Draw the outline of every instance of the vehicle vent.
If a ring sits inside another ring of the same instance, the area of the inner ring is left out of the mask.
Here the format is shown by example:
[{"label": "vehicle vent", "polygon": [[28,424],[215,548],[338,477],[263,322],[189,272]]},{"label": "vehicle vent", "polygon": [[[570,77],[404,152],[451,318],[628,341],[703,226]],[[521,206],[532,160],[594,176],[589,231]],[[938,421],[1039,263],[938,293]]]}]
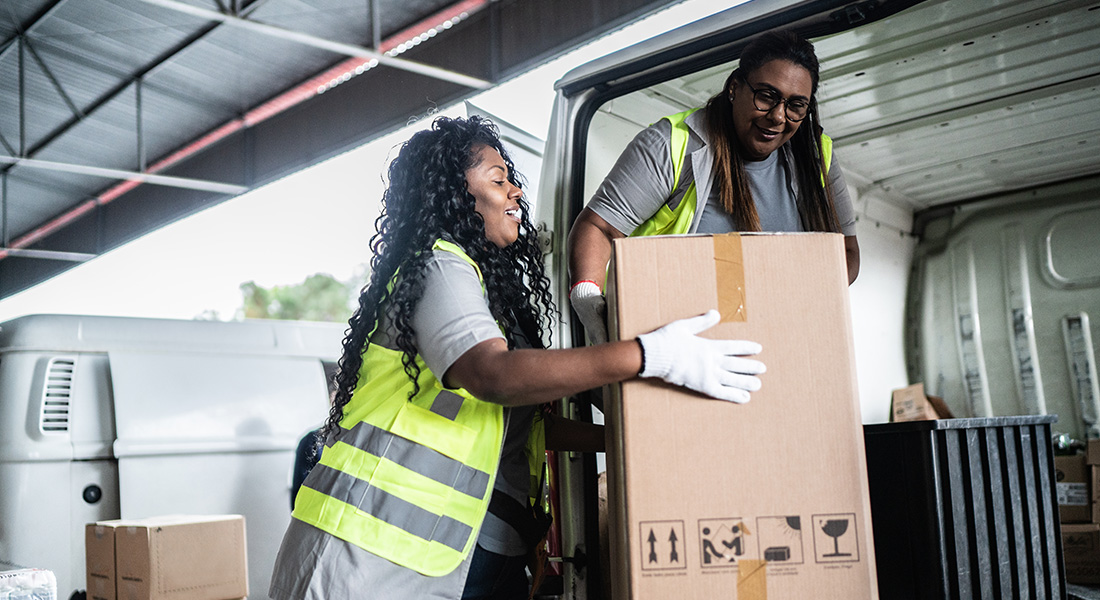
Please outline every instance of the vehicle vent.
[{"label": "vehicle vent", "polygon": [[69,432],[70,406],[75,359],[70,357],[55,357],[49,361],[46,371],[40,417],[40,431],[45,434],[55,434]]}]

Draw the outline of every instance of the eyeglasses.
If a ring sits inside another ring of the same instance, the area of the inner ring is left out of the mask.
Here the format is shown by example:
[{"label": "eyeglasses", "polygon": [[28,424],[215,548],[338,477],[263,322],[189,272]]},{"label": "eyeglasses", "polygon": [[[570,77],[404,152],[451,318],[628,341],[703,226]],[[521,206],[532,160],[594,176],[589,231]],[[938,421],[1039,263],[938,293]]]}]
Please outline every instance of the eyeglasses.
[{"label": "eyeglasses", "polygon": [[806,118],[810,105],[810,101],[800,98],[785,98],[771,88],[756,89],[745,80],[745,83],[753,93],[753,101],[756,109],[763,112],[769,112],[781,103],[785,105],[785,118],[792,122],[799,122]]}]

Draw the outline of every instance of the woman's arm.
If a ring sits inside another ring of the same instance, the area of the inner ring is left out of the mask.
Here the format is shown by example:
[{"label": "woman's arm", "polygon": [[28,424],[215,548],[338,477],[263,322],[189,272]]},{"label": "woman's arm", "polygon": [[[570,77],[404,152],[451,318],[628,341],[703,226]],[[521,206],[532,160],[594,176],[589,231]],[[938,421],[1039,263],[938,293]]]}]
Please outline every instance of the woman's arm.
[{"label": "woman's arm", "polygon": [[626,236],[586,206],[575,221],[569,236],[569,268],[571,285],[569,292],[570,303],[581,321],[591,343],[599,344],[608,341],[606,306],[604,294],[606,269],[612,253],[612,241]]},{"label": "woman's arm", "polygon": [[828,174],[828,184],[833,196],[833,200],[837,219],[845,236],[844,240],[849,286],[853,283],[859,275],[860,257],[859,248],[855,233],[856,219],[855,211],[846,181],[836,153],[834,151]]},{"label": "woman's arm", "polygon": [[457,359],[444,376],[445,386],[464,388],[477,398],[507,406],[538,404],[551,401],[637,376],[642,367],[642,351],[638,340],[622,341],[581,348],[548,350],[532,349],[509,350],[504,339],[496,338],[479,343]]},{"label": "woman's arm", "polygon": [[568,237],[569,254],[568,263],[571,284],[584,280],[595,281],[599,287],[603,288],[607,266],[611,256],[613,240],[624,238],[624,234],[613,227],[605,220],[586,206],[574,222]]},{"label": "woman's arm", "polygon": [[554,350],[526,349],[509,350],[503,339],[495,338],[481,342],[463,353],[445,373],[443,381],[448,387],[462,387],[480,399],[508,406],[538,404],[635,377],[655,378],[722,400],[747,403],[751,391],[759,390],[761,383],[757,375],[765,371],[764,363],[743,357],[761,352],[761,347],[753,342],[709,339],[697,335],[719,323],[720,317],[716,309],[706,314],[676,321],[631,341],[620,341],[579,348]]},{"label": "woman's arm", "polygon": [[613,240],[624,237],[656,213],[666,201],[672,185],[673,171],[669,149],[670,123],[665,119],[639,132],[622,153],[572,227],[568,238],[568,262],[570,277],[570,302],[579,317],[592,343],[601,343],[607,340],[604,292],[607,265],[610,259]]}]

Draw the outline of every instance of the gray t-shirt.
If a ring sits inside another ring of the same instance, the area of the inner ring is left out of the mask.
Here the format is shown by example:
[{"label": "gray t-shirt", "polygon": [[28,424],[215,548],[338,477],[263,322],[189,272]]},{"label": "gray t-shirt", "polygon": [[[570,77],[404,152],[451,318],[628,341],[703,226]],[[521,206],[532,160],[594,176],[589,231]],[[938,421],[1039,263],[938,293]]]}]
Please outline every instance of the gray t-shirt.
[{"label": "gray t-shirt", "polygon": [[[489,309],[486,296],[474,267],[451,252],[436,250],[424,266],[424,292],[413,314],[411,322],[415,335],[415,344],[427,367],[441,379],[458,358],[479,343],[492,339],[504,337]],[[525,448],[532,421],[537,409],[533,406],[504,407],[505,430],[503,450],[494,488],[526,505],[529,483],[529,475]],[[527,550],[515,529],[492,514],[486,514],[477,543],[492,552],[512,556],[523,555]],[[383,317],[380,332],[388,335],[375,335],[373,342],[392,348],[393,329],[388,317]]]},{"label": "gray t-shirt", "polygon": [[[803,231],[795,196],[786,183],[786,173],[781,164],[785,162],[785,154],[780,152],[774,152],[763,161],[745,161],[744,166],[753,199],[755,203],[762,231],[795,232]],[[739,230],[735,220],[722,208],[719,191],[715,185],[711,190],[697,229],[697,233],[727,233]]]},{"label": "gray t-shirt", "polygon": [[[670,123],[663,119],[638,133],[619,157],[615,165],[597,190],[588,207],[620,232],[628,235],[660,209],[667,201],[674,176],[670,150]],[[745,161],[745,169],[761,223],[761,231],[794,232],[803,231],[792,186],[793,168],[788,163],[788,153],[781,149],[762,161]],[[828,174],[828,180],[843,235],[855,235],[855,216],[841,167],[834,151]],[[741,229],[721,207],[717,187],[712,184],[695,232],[701,233],[727,233]],[[703,147],[702,135],[695,132],[690,136],[679,182],[680,191],[693,181],[693,162],[689,154]],[[697,113],[688,119],[689,124],[702,113]]]}]

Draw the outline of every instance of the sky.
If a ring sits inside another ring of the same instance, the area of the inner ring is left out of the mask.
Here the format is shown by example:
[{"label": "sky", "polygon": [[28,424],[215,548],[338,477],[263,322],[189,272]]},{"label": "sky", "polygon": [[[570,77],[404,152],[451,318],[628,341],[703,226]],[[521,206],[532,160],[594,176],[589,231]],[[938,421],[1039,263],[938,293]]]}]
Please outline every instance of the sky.
[{"label": "sky", "polygon": [[[431,121],[419,118],[410,126],[160,229],[0,302],[0,323],[27,314],[54,313],[190,319],[213,313],[223,320],[233,318],[243,304],[239,284],[251,280],[266,287],[295,284],[316,273],[328,273],[344,282],[363,272],[362,265],[369,261],[369,243],[384,186],[382,175],[398,144]],[[540,138],[546,137],[554,96],[553,83],[572,68],[635,43],[730,7],[729,0],[688,0],[594,41],[579,49],[469,99],[472,104]],[[438,114],[457,116],[466,114],[462,103],[441,108]]]}]

